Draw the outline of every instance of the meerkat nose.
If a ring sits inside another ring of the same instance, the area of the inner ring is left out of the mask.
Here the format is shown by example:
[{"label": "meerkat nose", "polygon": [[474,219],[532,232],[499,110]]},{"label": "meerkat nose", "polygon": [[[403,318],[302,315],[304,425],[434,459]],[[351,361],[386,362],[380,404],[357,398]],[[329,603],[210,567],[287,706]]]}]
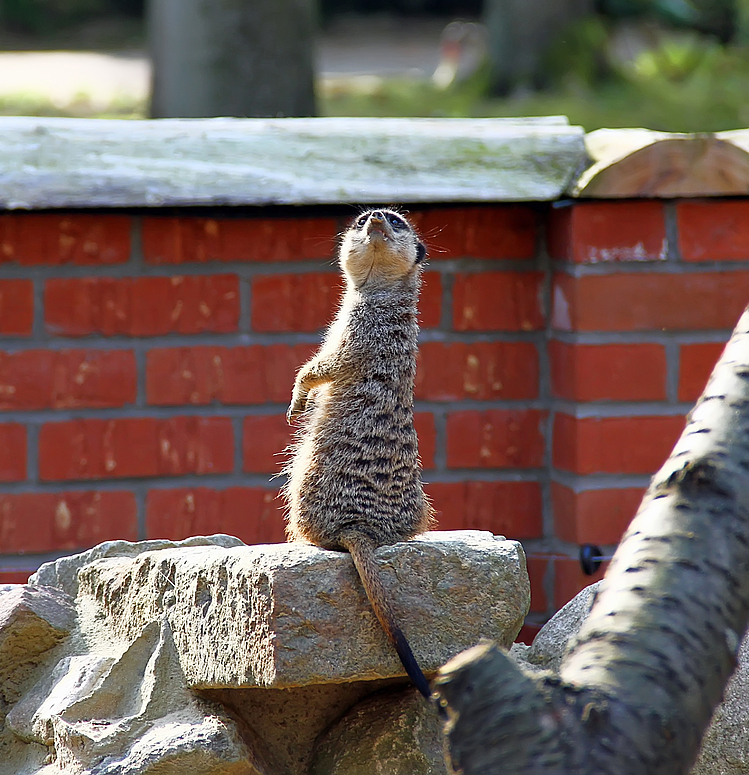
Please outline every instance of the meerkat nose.
[{"label": "meerkat nose", "polygon": [[381,222],[385,220],[384,214],[380,211],[373,211],[370,215],[371,220],[375,221],[379,221]]}]

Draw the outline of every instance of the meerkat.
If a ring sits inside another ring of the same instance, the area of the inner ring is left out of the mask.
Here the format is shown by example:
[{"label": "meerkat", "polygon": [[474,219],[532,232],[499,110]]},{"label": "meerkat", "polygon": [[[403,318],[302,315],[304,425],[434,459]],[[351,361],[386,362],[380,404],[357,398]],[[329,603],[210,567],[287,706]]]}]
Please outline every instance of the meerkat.
[{"label": "meerkat", "polygon": [[373,554],[377,547],[407,540],[431,528],[434,513],[423,491],[417,437],[413,420],[413,397],[418,337],[417,304],[426,249],[405,217],[390,209],[378,209],[360,214],[343,236],[339,258],[346,285],[341,306],[318,352],[298,371],[287,416],[290,424],[301,414],[301,425],[286,472],[287,536],[290,541],[302,540],[327,549],[349,551],[374,611],[412,681],[425,697],[430,697],[429,685],[398,625]]}]

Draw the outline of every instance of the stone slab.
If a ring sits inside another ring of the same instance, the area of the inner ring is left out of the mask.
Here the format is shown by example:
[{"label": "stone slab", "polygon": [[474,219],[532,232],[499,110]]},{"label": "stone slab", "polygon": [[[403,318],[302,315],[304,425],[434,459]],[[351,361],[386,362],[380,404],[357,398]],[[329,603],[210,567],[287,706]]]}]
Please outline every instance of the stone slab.
[{"label": "stone slab", "polygon": [[[171,626],[178,657],[188,685],[194,688],[290,687],[403,676],[403,669],[374,616],[349,555],[302,544],[226,547],[212,545],[165,548],[130,556],[100,557],[82,566],[78,573],[78,614],[84,623],[105,622],[106,636],[132,643],[150,622],[166,618]],[[522,546],[481,531],[432,532],[413,540],[377,550],[384,582],[415,654],[426,673],[430,673],[460,651],[487,637],[508,648],[519,630],[529,605],[529,586]]]}]

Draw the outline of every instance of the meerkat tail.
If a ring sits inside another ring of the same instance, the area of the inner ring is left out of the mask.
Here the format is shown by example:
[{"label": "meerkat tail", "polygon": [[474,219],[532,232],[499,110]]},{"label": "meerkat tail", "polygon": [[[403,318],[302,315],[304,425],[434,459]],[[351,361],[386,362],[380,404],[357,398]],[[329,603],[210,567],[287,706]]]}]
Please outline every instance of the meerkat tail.
[{"label": "meerkat tail", "polygon": [[393,645],[407,674],[421,694],[428,700],[431,695],[431,690],[404,634],[396,623],[395,615],[382,582],[380,572],[373,555],[376,544],[358,535],[356,538],[341,539],[340,543],[350,553],[374,612],[388,638]]}]

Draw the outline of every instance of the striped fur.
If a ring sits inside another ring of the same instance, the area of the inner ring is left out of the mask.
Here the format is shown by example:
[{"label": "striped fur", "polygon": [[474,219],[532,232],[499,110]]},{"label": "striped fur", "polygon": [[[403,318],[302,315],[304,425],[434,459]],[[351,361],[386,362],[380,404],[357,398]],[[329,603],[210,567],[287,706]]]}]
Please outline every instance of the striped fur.
[{"label": "striped fur", "polygon": [[302,421],[286,471],[287,533],[290,540],[303,540],[328,549],[350,550],[375,611],[391,641],[398,649],[404,665],[423,693],[428,693],[427,685],[399,628],[385,595],[373,555],[375,547],[406,540],[430,528],[433,512],[423,492],[417,438],[413,422],[413,396],[418,338],[417,305],[424,249],[411,226],[401,215],[389,209],[362,213],[345,235],[339,257],[347,285],[341,306],[318,353],[298,371],[288,417]]}]

